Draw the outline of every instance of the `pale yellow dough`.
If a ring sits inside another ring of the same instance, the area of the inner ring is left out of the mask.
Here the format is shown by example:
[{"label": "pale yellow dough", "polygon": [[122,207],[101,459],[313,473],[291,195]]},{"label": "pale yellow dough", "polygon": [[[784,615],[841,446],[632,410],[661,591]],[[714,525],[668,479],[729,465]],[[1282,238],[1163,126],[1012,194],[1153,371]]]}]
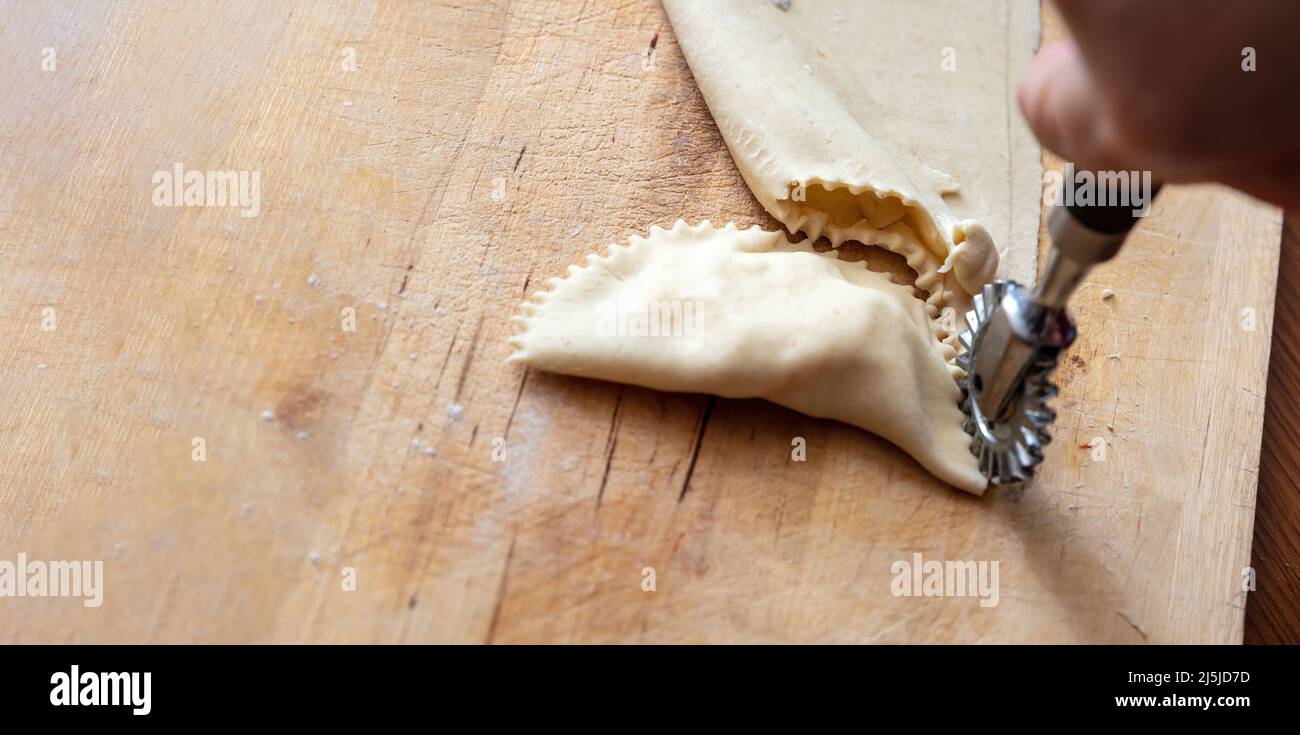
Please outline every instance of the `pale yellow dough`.
[{"label": "pale yellow dough", "polygon": [[966,447],[958,394],[921,301],[908,289],[858,263],[838,260],[835,253],[815,253],[806,241],[791,245],[781,233],[702,224],[691,228],[681,221],[671,231],[652,227],[649,238],[633,237],[627,246],[611,246],[606,256],[593,255],[523,304],[510,359],[550,371],[635,384],[663,390],[712,393],[733,398],[761,397],[810,415],[841,420],[862,427],[898,445],[940,479],[969,492],[982,493],[985,483]]},{"label": "pale yellow dough", "polygon": [[[679,43],[739,170],[761,205],[791,231],[809,238],[792,245],[780,233],[678,224],[589,259],[523,305],[511,359],[549,370],[670,390],[767,399],[811,415],[842,420],[878,434],[904,449],[936,477],[978,495],[986,485],[970,452],[958,400],[955,332],[974,292],[996,276],[1032,282],[1035,270],[1041,172],[1038,148],[1014,108],[1013,90],[1037,43],[1037,2],[1026,0],[663,0]],[[813,252],[809,242],[823,236],[835,247],[849,240],[882,246],[907,258],[926,300],[857,264]],[[625,328],[624,317],[640,313],[648,323]]]},{"label": "pale yellow dough", "polygon": [[[983,253],[999,276],[1027,282],[1034,280],[1041,180],[1040,150],[1016,109],[1014,90],[1038,43],[1037,0],[791,0],[784,11],[771,0],[663,0],[672,25],[696,81],[741,173],[763,207],[789,229],[815,238],[826,235],[834,246],[845,240],[873,241],[871,231],[897,221],[908,225],[908,242],[881,243],[907,256],[926,291],[939,291],[932,277],[964,239],[969,221],[980,222],[998,246]],[[950,278],[944,287],[951,291],[968,291]],[[794,199],[801,184],[804,201]]]}]

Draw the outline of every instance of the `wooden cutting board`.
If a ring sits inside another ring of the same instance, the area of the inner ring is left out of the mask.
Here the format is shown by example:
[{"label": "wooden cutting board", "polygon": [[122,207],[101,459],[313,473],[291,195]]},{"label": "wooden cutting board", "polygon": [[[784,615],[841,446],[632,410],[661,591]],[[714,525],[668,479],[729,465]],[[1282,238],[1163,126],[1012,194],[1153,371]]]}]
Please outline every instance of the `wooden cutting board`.
[{"label": "wooden cutting board", "polygon": [[[972,498],[936,482],[897,449],[854,428],[802,416],[766,403],[672,394],[503,366],[509,317],[525,294],[595,249],[678,218],[774,226],[744,187],[655,2],[380,3],[241,0],[194,9],[158,3],[10,3],[0,11],[4,68],[0,117],[0,331],[6,380],[0,396],[0,558],[103,559],[104,605],[88,610],[76,599],[3,599],[0,634],[7,641],[1240,641],[1281,220],[1279,212],[1216,187],[1169,188],[1117,262],[1098,270],[1076,299],[1082,336],[1060,372],[1059,418],[1045,468],[1032,488]],[[152,175],[181,163],[188,169],[260,172],[261,212],[247,219],[230,207],[154,207]],[[998,605],[984,608],[972,597],[894,597],[892,564],[923,559],[999,562]],[[794,438],[805,440],[807,461],[791,461]]]}]

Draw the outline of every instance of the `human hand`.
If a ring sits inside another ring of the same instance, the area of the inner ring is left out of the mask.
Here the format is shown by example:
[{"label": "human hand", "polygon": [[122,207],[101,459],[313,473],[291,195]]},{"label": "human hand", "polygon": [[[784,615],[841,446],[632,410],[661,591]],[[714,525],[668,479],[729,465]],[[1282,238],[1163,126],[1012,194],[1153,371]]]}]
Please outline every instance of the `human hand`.
[{"label": "human hand", "polygon": [[1043,145],[1082,168],[1098,170],[1149,169],[1156,180],[1175,182],[1218,181],[1289,209],[1300,207],[1300,4],[1292,0],[1055,0],[1075,40],[1042,48],[1017,90],[1021,109]]}]

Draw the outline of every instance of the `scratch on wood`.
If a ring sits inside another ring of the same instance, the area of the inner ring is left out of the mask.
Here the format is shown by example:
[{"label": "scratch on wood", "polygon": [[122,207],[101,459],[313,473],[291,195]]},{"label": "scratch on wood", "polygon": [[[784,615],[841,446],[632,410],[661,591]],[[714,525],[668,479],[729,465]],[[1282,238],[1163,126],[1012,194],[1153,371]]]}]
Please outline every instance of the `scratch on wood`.
[{"label": "scratch on wood", "polygon": [[459,378],[453,400],[458,403],[471,366],[475,352],[477,341],[480,335],[482,326],[484,321],[484,316],[481,314],[471,339],[467,352],[466,359]]},{"label": "scratch on wood", "polygon": [[617,445],[617,434],[620,422],[621,401],[623,394],[621,386],[616,397],[616,402],[613,410],[605,451],[605,464],[596,502],[596,507],[599,511],[607,484],[612,463],[612,458]]},{"label": "scratch on wood", "polygon": [[488,239],[482,251],[479,263],[480,270],[484,265],[486,261],[486,257],[489,253],[494,243],[493,236],[489,235]]},{"label": "scratch on wood", "polygon": [[774,536],[774,542],[779,544],[784,519],[785,509],[787,501],[787,497],[783,492],[778,508]]},{"label": "scratch on wood", "polygon": [[674,542],[670,552],[670,561],[675,558],[685,534],[684,532],[679,533]]},{"label": "scratch on wood", "polygon": [[514,552],[517,538],[516,534],[512,533],[498,588],[498,592],[485,643],[492,643],[499,623],[507,588],[508,575]]},{"label": "scratch on wood", "polygon": [[505,429],[503,433],[503,438],[508,438],[509,434],[517,408],[529,374],[530,368],[525,367],[523,375],[515,398],[512,407]]},{"label": "scratch on wood", "polygon": [[1139,633],[1144,641],[1150,640],[1147,635],[1125,612],[1116,610],[1117,614],[1135,630]]},{"label": "scratch on wood", "polygon": [[410,272],[413,268],[413,264],[408,264],[406,271],[403,276],[403,279],[397,293],[400,295],[404,293],[409,282]]},{"label": "scratch on wood", "polygon": [[512,171],[517,171],[528,146],[524,145],[521,149],[518,154],[513,166]]},{"label": "scratch on wood", "polygon": [[446,369],[458,338],[460,329],[460,324],[458,324],[449,343],[447,351],[440,366],[438,374],[438,378],[434,386],[435,391],[439,387],[442,379],[446,372]]},{"label": "scratch on wood", "polygon": [[716,396],[710,396],[696,429],[690,459],[678,499],[679,503],[683,500],[688,491],[693,474],[700,451],[704,434],[707,428],[707,423],[716,404]]}]

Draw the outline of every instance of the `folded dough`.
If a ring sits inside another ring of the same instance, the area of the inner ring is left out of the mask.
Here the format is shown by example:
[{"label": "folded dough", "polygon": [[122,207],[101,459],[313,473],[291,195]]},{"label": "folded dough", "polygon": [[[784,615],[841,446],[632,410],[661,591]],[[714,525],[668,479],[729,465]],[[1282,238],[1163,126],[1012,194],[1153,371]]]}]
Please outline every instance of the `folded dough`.
[{"label": "folded dough", "polygon": [[[1033,0],[663,0],[680,45],[737,166],[761,205],[789,230],[809,239],[792,245],[779,233],[682,223],[596,255],[523,305],[511,359],[553,371],[671,390],[768,399],[810,415],[838,419],[874,432],[904,449],[938,478],[978,495],[987,485],[969,451],[955,381],[956,329],[973,293],[997,275],[1031,283],[1035,272],[1041,171],[1038,148],[1014,109],[1010,93],[1037,45],[1037,6]],[[809,247],[819,237],[881,246],[905,256],[926,296],[924,304],[885,276]]]},{"label": "folded dough", "polygon": [[[1029,283],[1035,277],[1041,174],[1038,146],[1015,108],[1012,91],[1037,45],[1037,0],[729,0],[664,0],[672,26],[698,85],[742,175],[762,206],[791,231],[828,238],[835,247],[847,239],[884,245],[907,257],[936,308],[951,302],[959,311],[992,273]],[[863,224],[878,229],[899,221],[907,225],[906,239],[873,243]],[[992,238],[966,250],[970,220],[978,221]],[[969,250],[953,263],[954,251]]]},{"label": "folded dough", "polygon": [[606,256],[592,255],[522,305],[510,360],[556,372],[635,384],[668,391],[706,392],[733,398],[761,397],[810,415],[849,422],[899,445],[938,478],[969,492],[982,493],[986,483],[969,451],[956,388],[924,307],[908,287],[891,283],[887,275],[866,270],[864,263],[841,261],[834,252],[814,253],[808,241],[790,244],[781,233],[706,224],[691,227],[680,221],[670,231],[652,227],[649,238],[633,237],[626,246],[611,246]]}]

